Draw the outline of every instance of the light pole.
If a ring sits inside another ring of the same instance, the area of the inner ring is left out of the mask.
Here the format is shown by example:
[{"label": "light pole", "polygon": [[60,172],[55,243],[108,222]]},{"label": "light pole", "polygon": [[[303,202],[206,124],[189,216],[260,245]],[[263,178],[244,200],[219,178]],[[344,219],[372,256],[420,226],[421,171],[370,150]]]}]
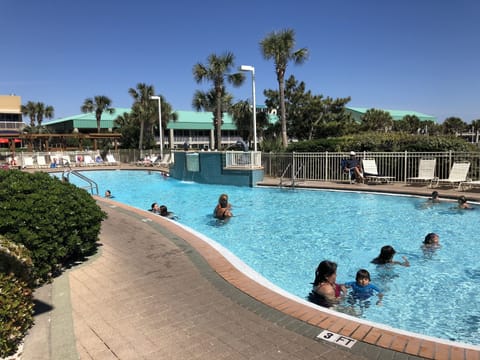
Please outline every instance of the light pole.
[{"label": "light pole", "polygon": [[255,69],[253,66],[245,65],[241,65],[240,68],[241,71],[247,71],[251,72],[252,76],[252,101],[253,123],[253,128],[254,148],[255,153],[257,150],[257,145],[256,124],[256,104],[255,83]]},{"label": "light pole", "polygon": [[159,96],[150,96],[151,101],[152,100],[156,100],[158,101],[159,121],[159,134],[160,152],[160,159],[163,160],[163,132],[161,116],[161,97]]}]

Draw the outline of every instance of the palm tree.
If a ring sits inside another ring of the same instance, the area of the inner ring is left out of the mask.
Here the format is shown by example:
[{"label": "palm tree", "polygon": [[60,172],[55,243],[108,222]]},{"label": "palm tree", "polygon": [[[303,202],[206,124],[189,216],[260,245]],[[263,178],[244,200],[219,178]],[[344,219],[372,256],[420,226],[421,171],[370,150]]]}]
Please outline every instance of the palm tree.
[{"label": "palm tree", "polygon": [[227,94],[225,90],[225,81],[236,87],[243,85],[245,78],[244,73],[231,73],[234,66],[234,56],[232,52],[227,52],[222,55],[210,54],[207,59],[207,64],[198,63],[193,66],[193,75],[196,82],[208,81],[212,83],[213,87],[210,93],[204,93],[197,91],[194,96],[193,104],[202,105],[207,105],[207,102],[202,103],[197,101],[197,96],[203,94],[205,101],[210,94],[209,105],[214,105],[214,111],[212,111],[214,115],[213,121],[215,129],[214,137],[215,141],[214,147],[219,150],[221,146],[221,135],[222,115],[224,111],[225,98]]},{"label": "palm tree", "polygon": [[[244,141],[248,142],[249,146],[250,146],[253,140],[252,108],[251,103],[247,100],[236,102],[231,108],[230,111],[234,123],[240,136]],[[259,138],[263,138],[263,130],[269,125],[269,121],[268,116],[266,112],[257,112],[256,116],[257,134]]]},{"label": "palm tree", "polygon": [[285,149],[288,145],[285,103],[285,85],[284,81],[287,65],[289,61],[293,61],[296,64],[301,64],[308,58],[308,48],[302,48],[294,51],[295,43],[295,32],[291,29],[287,29],[280,31],[271,33],[260,42],[261,50],[264,57],[267,60],[274,59],[275,69],[279,86],[280,106],[281,129],[282,137],[282,143]]},{"label": "palm tree", "polygon": [[37,107],[35,102],[29,101],[28,101],[26,105],[22,105],[21,108],[22,115],[27,116],[30,118],[30,126],[31,128],[35,127],[36,118],[37,114]]},{"label": "palm tree", "polygon": [[113,114],[115,110],[111,107],[112,101],[107,97],[102,95],[98,95],[93,98],[86,98],[81,108],[82,113],[95,112],[96,119],[97,125],[97,132],[100,133],[100,125],[102,113],[106,112],[110,114]]},{"label": "palm tree", "polygon": [[143,146],[144,129],[147,122],[147,126],[153,124],[153,119],[155,115],[154,105],[155,107],[156,103],[149,99],[154,95],[155,91],[153,85],[148,85],[144,83],[138,83],[136,88],[129,88],[129,94],[134,98],[134,103],[132,107],[133,111],[139,118],[140,127],[139,142],[139,150],[141,154]]},{"label": "palm tree", "polygon": [[44,118],[51,119],[54,117],[54,109],[53,107],[49,105],[45,105],[44,103],[38,102],[36,105],[36,107],[37,125],[41,128],[42,124]]}]

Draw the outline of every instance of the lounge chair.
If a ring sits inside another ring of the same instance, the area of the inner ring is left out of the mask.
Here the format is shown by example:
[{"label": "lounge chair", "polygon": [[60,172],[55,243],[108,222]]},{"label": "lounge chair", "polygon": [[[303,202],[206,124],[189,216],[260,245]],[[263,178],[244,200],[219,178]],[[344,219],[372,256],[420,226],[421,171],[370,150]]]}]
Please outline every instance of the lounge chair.
[{"label": "lounge chair", "polygon": [[37,155],[36,159],[37,161],[37,166],[41,168],[46,167],[48,167],[47,162],[46,164],[45,156],[43,155]]},{"label": "lounge chair", "polygon": [[459,186],[459,190],[465,191],[473,188],[480,187],[480,180],[475,180],[473,181],[469,181],[461,182]]},{"label": "lounge chair", "polygon": [[364,169],[363,174],[366,181],[369,182],[371,181],[376,182],[382,183],[387,183],[393,179],[394,177],[389,176],[385,176],[378,173],[376,162],[374,159],[364,159],[363,161],[362,159],[363,171]]},{"label": "lounge chair", "polygon": [[63,155],[62,158],[63,165],[64,167],[68,167],[72,165],[71,160],[69,155]]},{"label": "lounge chair", "polygon": [[118,163],[112,154],[107,154],[106,157],[106,163],[109,165],[117,165]]},{"label": "lounge chair", "polygon": [[84,158],[84,164],[88,166],[92,166],[97,165],[93,159],[90,155],[85,155]]},{"label": "lounge chair", "polygon": [[424,182],[430,182],[430,187],[432,183],[432,182],[435,178],[435,173],[436,159],[420,159],[418,171],[418,176],[416,177],[411,177],[406,179],[411,182],[415,181]]},{"label": "lounge chair", "polygon": [[147,156],[143,160],[139,160],[137,163],[137,165],[142,166],[153,166],[154,164],[157,160],[158,156],[152,156],[151,158]]},{"label": "lounge chair", "polygon": [[458,184],[458,190],[461,190],[461,182],[467,182],[467,177],[470,166],[470,162],[454,162],[454,163],[450,171],[448,179],[436,179],[432,181],[432,186],[437,187],[441,184],[448,184],[454,187]]},{"label": "lounge chair", "polygon": [[24,156],[23,158],[23,162],[22,164],[23,168],[33,168],[34,166],[34,162],[33,157],[29,156]]},{"label": "lounge chair", "polygon": [[168,167],[171,162],[171,154],[165,154],[163,158],[158,164],[159,167]]}]

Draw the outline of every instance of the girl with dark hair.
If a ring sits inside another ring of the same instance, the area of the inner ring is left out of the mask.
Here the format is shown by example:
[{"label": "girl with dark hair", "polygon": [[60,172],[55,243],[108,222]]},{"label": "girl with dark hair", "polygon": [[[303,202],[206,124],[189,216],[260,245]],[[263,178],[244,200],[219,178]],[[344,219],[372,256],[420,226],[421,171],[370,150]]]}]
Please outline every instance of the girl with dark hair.
[{"label": "girl with dark hair", "polygon": [[382,247],[379,255],[371,261],[374,264],[380,265],[389,264],[395,264],[405,266],[407,267],[411,265],[410,264],[408,260],[405,256],[401,256],[404,261],[405,262],[401,262],[393,260],[393,258],[396,252],[394,248],[389,245],[387,245]]}]

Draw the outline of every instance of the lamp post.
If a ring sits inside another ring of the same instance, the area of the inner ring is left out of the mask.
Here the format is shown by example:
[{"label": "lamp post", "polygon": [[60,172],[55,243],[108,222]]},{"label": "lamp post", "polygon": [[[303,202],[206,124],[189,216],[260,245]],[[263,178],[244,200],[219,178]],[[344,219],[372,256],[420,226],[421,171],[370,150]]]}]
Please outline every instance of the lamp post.
[{"label": "lamp post", "polygon": [[161,97],[159,96],[150,96],[151,101],[152,100],[156,100],[158,101],[159,121],[159,134],[160,152],[160,159],[163,160],[163,132],[161,116]]},{"label": "lamp post", "polygon": [[255,69],[253,66],[245,65],[241,65],[240,68],[241,71],[246,71],[251,72],[252,76],[252,101],[253,123],[253,128],[254,148],[255,153],[257,150],[257,145],[256,124],[256,104],[255,83]]}]

